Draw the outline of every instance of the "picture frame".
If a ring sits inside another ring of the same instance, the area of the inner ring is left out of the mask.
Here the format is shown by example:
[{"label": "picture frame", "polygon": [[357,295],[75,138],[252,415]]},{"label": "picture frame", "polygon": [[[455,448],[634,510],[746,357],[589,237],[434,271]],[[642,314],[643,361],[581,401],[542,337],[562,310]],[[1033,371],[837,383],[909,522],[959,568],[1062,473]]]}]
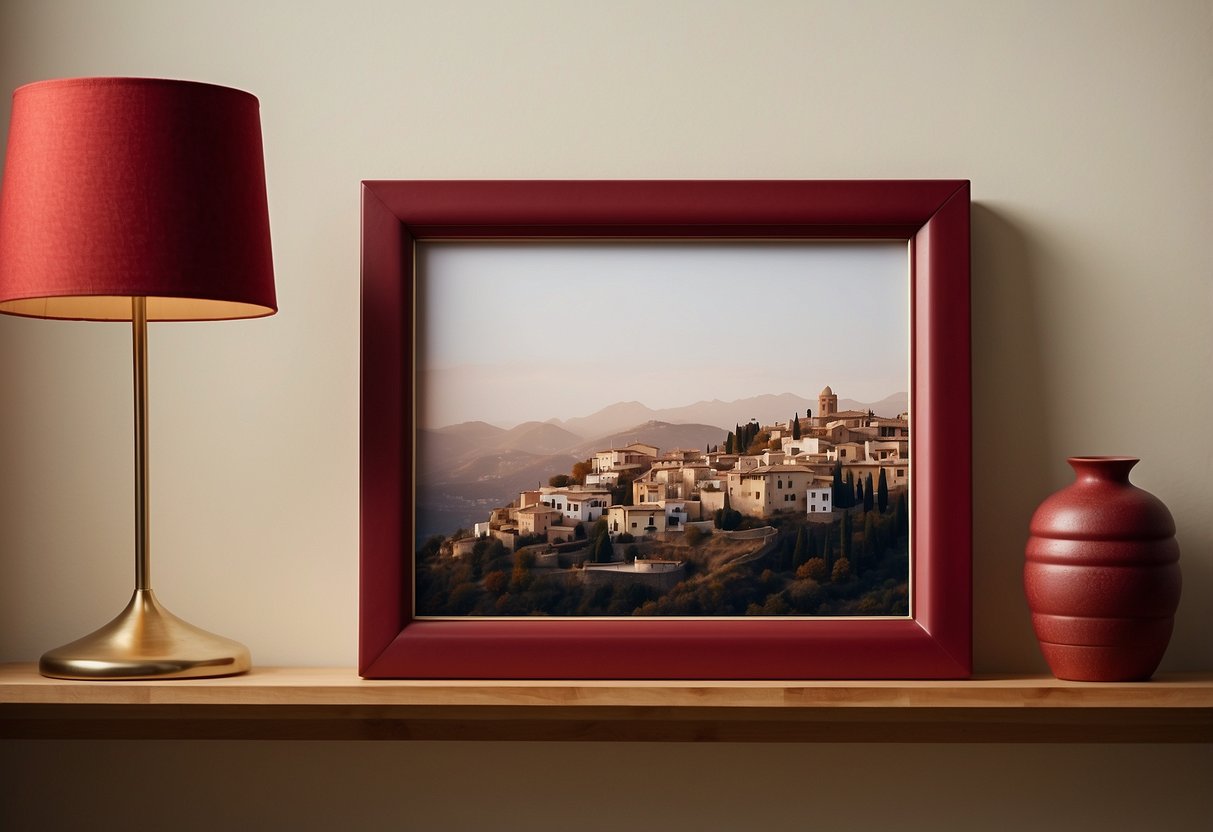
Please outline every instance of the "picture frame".
[{"label": "picture frame", "polygon": [[[967,180],[741,181],[430,181],[372,180],[362,182],[362,341],[360,470],[360,674],[366,678],[526,679],[783,679],[964,678],[971,673],[971,538],[970,187]],[[414,430],[413,293],[415,246],[428,240],[903,240],[909,244],[910,293],[911,531],[911,615],[906,618],[801,618],[711,619],[609,618],[413,620],[411,571]]]}]

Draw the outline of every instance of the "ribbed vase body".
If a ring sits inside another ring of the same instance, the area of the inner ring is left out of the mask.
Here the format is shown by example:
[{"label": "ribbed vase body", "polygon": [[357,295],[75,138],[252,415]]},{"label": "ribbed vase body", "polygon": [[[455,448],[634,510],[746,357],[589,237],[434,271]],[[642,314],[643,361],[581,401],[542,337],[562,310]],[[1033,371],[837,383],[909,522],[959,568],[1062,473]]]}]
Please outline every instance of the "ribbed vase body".
[{"label": "ribbed vase body", "polygon": [[1046,660],[1057,678],[1082,681],[1126,681],[1147,679],[1154,673],[1169,643],[1181,590],[1179,552],[1172,515],[1159,499],[1129,483],[1129,472],[1139,460],[1127,457],[1075,457],[1067,460],[1076,472],[1076,481],[1042,501],[1031,520],[1024,572],[1025,589],[1035,632]]}]

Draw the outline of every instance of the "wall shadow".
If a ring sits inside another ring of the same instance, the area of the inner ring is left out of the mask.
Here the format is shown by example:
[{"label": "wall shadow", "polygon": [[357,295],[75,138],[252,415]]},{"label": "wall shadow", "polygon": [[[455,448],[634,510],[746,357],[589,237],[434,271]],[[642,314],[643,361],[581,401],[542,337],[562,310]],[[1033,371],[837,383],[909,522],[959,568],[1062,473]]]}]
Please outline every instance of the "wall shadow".
[{"label": "wall shadow", "polygon": [[974,203],[971,208],[973,409],[973,511],[974,671],[979,674],[1048,673],[1033,633],[1022,584],[1022,567],[1029,520],[1038,503],[1058,486],[1051,475],[1058,459],[1046,423],[1031,416],[1049,396],[1043,369],[1047,357],[1043,352],[1037,303],[1042,276],[1034,261],[1031,239],[1011,213],[992,203]]}]

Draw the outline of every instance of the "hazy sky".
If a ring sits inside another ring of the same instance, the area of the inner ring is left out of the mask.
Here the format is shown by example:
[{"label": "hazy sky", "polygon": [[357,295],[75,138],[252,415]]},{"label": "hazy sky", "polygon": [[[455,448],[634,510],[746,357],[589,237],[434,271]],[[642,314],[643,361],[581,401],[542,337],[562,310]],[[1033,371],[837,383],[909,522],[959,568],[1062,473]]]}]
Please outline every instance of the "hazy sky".
[{"label": "hazy sky", "polygon": [[908,388],[909,287],[907,246],[904,242],[690,243],[459,243],[418,245],[418,419],[424,428],[478,420],[509,428],[522,421],[584,416],[614,402],[635,400],[656,409],[715,399],[730,400],[763,394],[794,393],[813,400],[827,383],[842,397],[871,402]]}]

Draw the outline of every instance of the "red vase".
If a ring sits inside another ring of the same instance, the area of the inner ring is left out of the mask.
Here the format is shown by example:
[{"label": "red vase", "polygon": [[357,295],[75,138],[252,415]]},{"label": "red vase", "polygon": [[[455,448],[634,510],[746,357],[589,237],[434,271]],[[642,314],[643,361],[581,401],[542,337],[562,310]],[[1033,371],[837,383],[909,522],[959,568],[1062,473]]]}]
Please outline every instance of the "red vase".
[{"label": "red vase", "polygon": [[1129,472],[1139,460],[1131,457],[1074,457],[1067,460],[1076,472],[1076,481],[1044,500],[1032,516],[1023,579],[1036,637],[1053,674],[1061,679],[1084,681],[1127,681],[1148,679],[1156,669],[1169,643],[1181,590],[1179,552],[1172,515],[1159,499],[1129,483]]}]

